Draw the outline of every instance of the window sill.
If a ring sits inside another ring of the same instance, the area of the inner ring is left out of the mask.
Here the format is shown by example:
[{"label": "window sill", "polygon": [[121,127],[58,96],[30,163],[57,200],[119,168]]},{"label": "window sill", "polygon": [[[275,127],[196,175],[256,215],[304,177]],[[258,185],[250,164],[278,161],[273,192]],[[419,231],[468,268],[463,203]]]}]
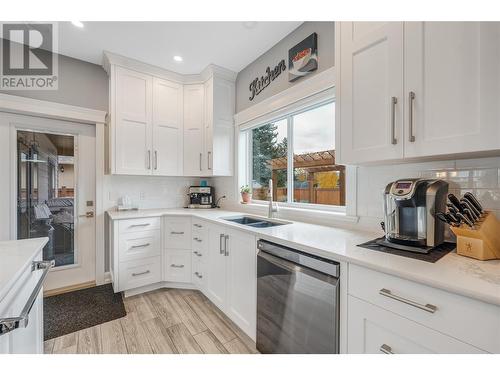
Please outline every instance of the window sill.
[{"label": "window sill", "polygon": [[[332,226],[336,224],[356,224],[359,219],[357,216],[352,216],[348,215],[344,212],[331,210],[312,209],[284,206],[279,205],[278,218],[315,224],[328,226]],[[250,213],[258,215],[267,215],[269,205],[260,203],[253,203],[247,204],[237,203],[232,208],[236,210]]]}]

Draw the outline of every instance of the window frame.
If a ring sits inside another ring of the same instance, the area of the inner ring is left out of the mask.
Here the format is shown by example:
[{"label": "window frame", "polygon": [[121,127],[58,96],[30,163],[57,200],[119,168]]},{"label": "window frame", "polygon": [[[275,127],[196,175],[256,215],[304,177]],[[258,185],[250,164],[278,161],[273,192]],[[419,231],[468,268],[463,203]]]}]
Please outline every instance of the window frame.
[{"label": "window frame", "polygon": [[[280,207],[285,207],[303,210],[320,211],[327,211],[342,214],[346,214],[347,210],[347,200],[345,206],[341,206],[311,203],[293,202],[294,186],[293,153],[293,124],[294,116],[301,114],[332,103],[336,103],[335,97],[323,98],[312,103],[294,110],[292,109],[286,113],[271,118],[248,127],[240,127],[238,130],[239,142],[238,162],[239,170],[242,166],[246,171],[239,171],[238,186],[246,185],[251,186],[253,178],[252,142],[252,138],[251,134],[252,130],[264,126],[269,123],[275,123],[286,119],[287,123],[287,137],[288,141],[287,154],[287,202],[279,202]],[[251,204],[258,205],[264,205],[268,204],[268,200],[261,200],[253,199]],[[242,157],[246,160],[242,165],[241,161]]]}]

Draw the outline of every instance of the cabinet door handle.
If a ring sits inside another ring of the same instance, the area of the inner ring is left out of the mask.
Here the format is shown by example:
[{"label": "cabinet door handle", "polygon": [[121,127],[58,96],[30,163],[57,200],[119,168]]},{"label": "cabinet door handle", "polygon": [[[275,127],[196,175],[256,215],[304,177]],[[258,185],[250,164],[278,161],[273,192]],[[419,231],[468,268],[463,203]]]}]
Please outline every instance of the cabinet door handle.
[{"label": "cabinet door handle", "polygon": [[198,224],[193,224],[194,226],[198,228],[202,228],[202,225]]},{"label": "cabinet door handle", "polygon": [[130,225],[131,229],[133,227],[137,227],[148,226],[151,224],[149,223],[144,223],[142,224],[134,224]]},{"label": "cabinet door handle", "polygon": [[202,257],[202,254],[201,254],[197,251],[192,252],[197,256],[200,257]]},{"label": "cabinet door handle", "polygon": [[202,279],[203,276],[198,272],[193,273],[199,278]]},{"label": "cabinet door handle", "polygon": [[148,150],[147,155],[147,168],[148,170],[151,169],[151,152],[152,151]]},{"label": "cabinet door handle", "polygon": [[394,354],[394,352],[393,352],[391,347],[385,344],[382,344],[379,349],[380,351],[381,352],[385,354]]},{"label": "cabinet door handle", "polygon": [[184,265],[183,264],[177,265],[179,264],[171,264],[171,267],[176,268],[184,268]]},{"label": "cabinet door handle", "polygon": [[132,249],[137,248],[147,247],[150,246],[150,243],[144,243],[146,244],[136,245],[131,246]]},{"label": "cabinet door handle", "polygon": [[415,93],[411,91],[409,93],[409,142],[415,142],[415,137],[413,133],[413,125],[414,109]]},{"label": "cabinet door handle", "polygon": [[227,256],[229,255],[229,251],[228,249],[227,242],[229,238],[229,235],[225,235],[225,241],[224,239],[225,244],[224,248],[225,252],[224,250],[224,255]]},{"label": "cabinet door handle", "polygon": [[200,239],[196,237],[193,239],[198,242],[202,242],[202,239]]},{"label": "cabinet door handle", "polygon": [[146,270],[146,271],[138,273],[132,273],[132,276],[138,276],[146,274],[149,274],[150,272],[150,270]]},{"label": "cabinet door handle", "polygon": [[202,171],[202,153],[200,153],[199,156],[199,170]]},{"label": "cabinet door handle", "polygon": [[396,116],[395,112],[396,110],[397,98],[395,97],[391,97],[391,144],[395,145],[397,143],[396,134],[395,136]]},{"label": "cabinet door handle", "polygon": [[225,254],[226,250],[224,249],[223,248],[222,243],[224,242],[225,244],[225,236],[224,234],[220,234],[220,255]]},{"label": "cabinet door handle", "polygon": [[431,304],[421,304],[397,295],[393,294],[390,290],[383,288],[384,289],[380,289],[379,294],[381,295],[398,301],[412,306],[420,309],[430,313],[434,313],[437,311],[437,307]]},{"label": "cabinet door handle", "polygon": [[173,235],[182,235],[185,233],[182,231],[171,231],[170,233]]},{"label": "cabinet door handle", "polygon": [[158,168],[157,150],[155,150],[154,153],[154,169],[157,170]]},{"label": "cabinet door handle", "polygon": [[207,164],[208,170],[211,170],[212,169],[211,164],[211,158],[212,152],[210,151],[208,151],[207,156]]}]

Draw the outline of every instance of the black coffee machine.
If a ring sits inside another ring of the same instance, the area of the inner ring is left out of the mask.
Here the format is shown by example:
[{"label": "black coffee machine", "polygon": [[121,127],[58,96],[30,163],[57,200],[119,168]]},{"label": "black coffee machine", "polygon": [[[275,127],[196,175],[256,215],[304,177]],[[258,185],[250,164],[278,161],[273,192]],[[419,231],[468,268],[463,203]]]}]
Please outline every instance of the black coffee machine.
[{"label": "black coffee machine", "polygon": [[214,187],[208,186],[190,186],[188,191],[189,201],[187,208],[215,208],[215,192]]},{"label": "black coffee machine", "polygon": [[397,249],[423,253],[427,253],[433,248],[443,243],[445,227],[444,223],[435,217],[435,212],[445,212],[448,189],[448,183],[442,180],[420,179],[402,179],[388,184],[384,193],[385,237],[383,245]]}]

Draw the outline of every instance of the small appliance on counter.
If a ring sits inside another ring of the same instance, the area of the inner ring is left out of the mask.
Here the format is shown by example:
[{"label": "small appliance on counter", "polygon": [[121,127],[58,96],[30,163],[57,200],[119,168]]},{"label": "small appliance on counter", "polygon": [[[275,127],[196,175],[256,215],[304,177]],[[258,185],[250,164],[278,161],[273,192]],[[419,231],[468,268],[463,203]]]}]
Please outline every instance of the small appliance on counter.
[{"label": "small appliance on counter", "polygon": [[379,244],[395,249],[427,254],[434,248],[444,243],[445,223],[436,218],[436,213],[445,211],[448,189],[448,183],[442,180],[430,179],[401,179],[388,184],[384,193],[384,225],[385,237],[379,240]]},{"label": "small appliance on counter", "polygon": [[211,208],[215,208],[215,192],[214,187],[208,186],[190,186],[188,191],[189,201],[187,208],[194,208],[198,209],[199,208],[204,209]]}]

